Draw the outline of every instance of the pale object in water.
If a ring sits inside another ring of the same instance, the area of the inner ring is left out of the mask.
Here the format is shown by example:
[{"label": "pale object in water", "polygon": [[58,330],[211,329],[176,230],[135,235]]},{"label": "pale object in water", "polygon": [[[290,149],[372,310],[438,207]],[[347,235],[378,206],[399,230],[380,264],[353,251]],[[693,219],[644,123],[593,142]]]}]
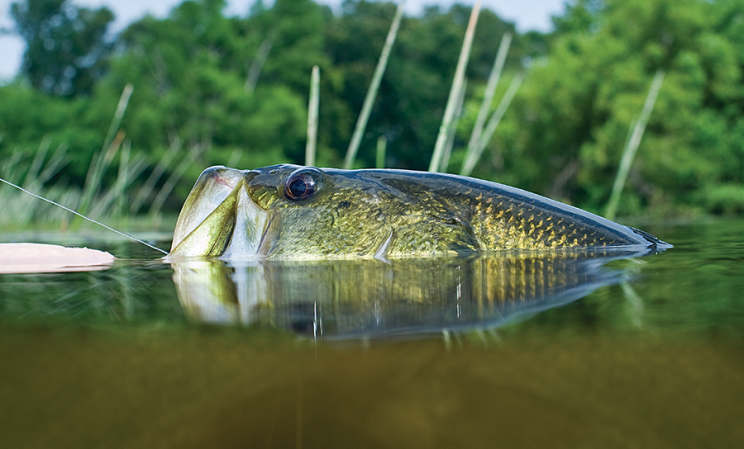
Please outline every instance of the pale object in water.
[{"label": "pale object in water", "polygon": [[6,274],[11,273],[30,273],[104,270],[109,268],[115,259],[110,253],[98,250],[83,248],[70,248],[57,245],[29,243],[5,243],[0,245],[0,273]]}]

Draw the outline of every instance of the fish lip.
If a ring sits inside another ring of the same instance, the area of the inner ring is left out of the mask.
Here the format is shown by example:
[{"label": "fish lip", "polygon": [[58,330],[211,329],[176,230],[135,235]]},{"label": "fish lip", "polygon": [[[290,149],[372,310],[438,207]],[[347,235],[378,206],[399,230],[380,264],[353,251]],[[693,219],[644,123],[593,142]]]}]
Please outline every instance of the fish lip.
[{"label": "fish lip", "polygon": [[260,207],[250,198],[243,180],[241,179],[227,197],[201,222],[197,224],[193,230],[176,245],[166,257],[165,261],[170,263],[182,261],[193,258],[218,258],[222,260],[256,259],[259,254],[259,250],[266,237],[267,226],[270,222],[268,212]]},{"label": "fish lip", "polygon": [[268,210],[251,198],[251,184],[258,175],[266,175],[265,170],[237,170],[218,166],[206,169],[200,176],[189,195],[179,216],[170,253],[165,258],[166,263],[195,258],[218,258],[227,260],[246,259],[255,259],[261,246],[267,239]]},{"label": "fish lip", "polygon": [[[165,258],[166,262],[171,262],[182,257],[215,257],[224,253],[224,248],[232,238],[235,224],[236,193],[242,184],[242,180],[223,201],[214,208],[211,212],[192,228],[190,232],[179,241],[174,240],[171,251]],[[190,211],[182,211],[183,214]]]},{"label": "fish lip", "polygon": [[236,203],[233,211],[234,217],[234,223],[230,237],[221,253],[218,257],[223,260],[256,259],[260,254],[260,249],[262,245],[271,221],[269,212],[252,200],[245,181],[241,181],[240,187],[236,193]]},{"label": "fish lip", "polygon": [[196,181],[181,210],[174,230],[171,251],[172,252],[217,209],[227,200],[243,179],[243,171],[232,169],[221,166],[214,166],[204,170]]}]

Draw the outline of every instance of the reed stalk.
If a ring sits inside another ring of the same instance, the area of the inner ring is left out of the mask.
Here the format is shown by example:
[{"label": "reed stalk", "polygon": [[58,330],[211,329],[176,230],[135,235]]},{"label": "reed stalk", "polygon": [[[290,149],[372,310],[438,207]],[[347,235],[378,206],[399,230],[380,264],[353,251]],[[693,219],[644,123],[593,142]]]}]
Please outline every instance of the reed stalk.
[{"label": "reed stalk", "polygon": [[376,148],[376,168],[380,169],[385,168],[385,164],[386,150],[387,141],[386,136],[382,135],[378,137]]},{"label": "reed stalk", "polygon": [[311,78],[311,85],[308,108],[308,116],[307,137],[305,159],[305,166],[315,166],[315,160],[317,141],[319,102],[319,87],[320,79],[319,68],[316,64],[312,69]]},{"label": "reed stalk", "polygon": [[481,1],[477,0],[472,10],[468,25],[466,31],[455,74],[446,106],[442,122],[440,126],[433,154],[430,163],[428,171],[433,172],[437,171],[441,164],[444,152],[448,131],[455,114],[457,100],[464,81],[465,71],[471,51],[472,43],[481,5]]},{"label": "reed stalk", "polygon": [[239,163],[242,157],[242,150],[236,146],[228,159],[227,166],[228,167],[234,168],[238,168]]},{"label": "reed stalk", "polygon": [[125,112],[127,108],[129,100],[133,91],[133,86],[131,83],[127,83],[124,88],[121,95],[106,137],[106,138],[102,147],[102,151],[106,151],[111,145],[118,131]]},{"label": "reed stalk", "polygon": [[125,191],[132,181],[136,179],[147,166],[146,158],[142,155],[138,154],[130,161],[129,157],[130,149],[130,143],[128,139],[122,146],[122,151],[120,157],[120,166],[119,175],[115,183],[107,190],[102,195],[98,196],[96,201],[90,208],[89,215],[99,217],[120,215],[124,208],[118,201],[125,198]]},{"label": "reed stalk", "polygon": [[248,75],[244,87],[244,91],[249,95],[253,93],[257,84],[258,79],[263,66],[273,45],[272,39],[265,39],[262,43],[248,71]]},{"label": "reed stalk", "polygon": [[66,144],[61,143],[46,163],[40,173],[36,178],[36,182],[41,186],[50,180],[67,162],[65,155],[68,148]]},{"label": "reed stalk", "polygon": [[483,98],[467,148],[468,152],[474,151],[473,148],[477,145],[483,130],[493,99],[505,62],[505,61],[512,38],[512,34],[507,32],[504,35],[500,44],[491,72],[490,72]]},{"label": "reed stalk", "polygon": [[[60,144],[45,165],[46,157],[52,140],[46,135],[39,146],[29,166],[26,170],[21,151],[14,151],[10,158],[0,163],[0,174],[7,184],[20,187],[28,191],[36,191],[41,193],[44,185],[59,169],[63,165],[65,146]],[[34,200],[31,196],[11,190],[1,190],[0,195],[0,203],[4,208],[4,213],[0,218],[0,223],[12,223],[18,225],[29,223],[35,217],[41,216],[45,211],[36,204],[30,204]]]},{"label": "reed stalk", "polygon": [[344,168],[351,169],[357,154],[360,143],[366,127],[373,103],[376,97],[382,77],[384,73],[392,46],[396,38],[400,23],[404,12],[405,0],[400,1],[387,36],[372,79],[369,87],[348,148],[344,163]]},{"label": "reed stalk", "polygon": [[524,73],[520,73],[515,76],[496,110],[490,119],[486,127],[475,146],[466,155],[460,174],[464,176],[469,176],[480,158],[484,150],[494,133],[522,82],[524,77]]},{"label": "reed stalk", "polygon": [[148,212],[148,215],[153,216],[158,215],[165,201],[177,183],[181,178],[185,172],[204,150],[204,146],[200,145],[194,145],[191,150],[173,171],[163,186],[154,199]]},{"label": "reed stalk", "polygon": [[26,175],[23,186],[26,188],[41,187],[38,184],[38,176],[51,143],[51,138],[45,134]]},{"label": "reed stalk", "polygon": [[144,203],[151,195],[157,183],[174,158],[181,148],[181,142],[177,135],[174,137],[167,152],[165,152],[158,163],[155,167],[146,181],[137,193],[130,207],[130,213],[135,214],[138,212]]},{"label": "reed stalk", "polygon": [[22,152],[16,148],[8,159],[4,160],[0,166],[0,177],[14,183],[19,183],[21,174],[19,170],[17,170],[18,165],[21,161],[22,157]]},{"label": "reed stalk", "polygon": [[441,172],[446,172],[448,168],[451,154],[453,149],[457,128],[464,103],[464,99],[467,88],[467,79],[465,79],[458,95],[458,102],[457,102],[455,115],[448,131],[448,133],[444,152],[439,170]]},{"label": "reed stalk", "polygon": [[124,187],[129,184],[128,175],[129,163],[131,148],[131,140],[127,139],[124,143],[120,155],[119,170],[117,180],[114,186],[114,190],[118,192],[117,196],[116,215],[121,216],[124,212],[127,199],[123,194]]},{"label": "reed stalk", "polygon": [[631,166],[640,143],[663,81],[665,74],[664,70],[658,68],[653,79],[640,116],[633,127],[633,131],[624,148],[617,174],[615,179],[605,215],[607,219],[614,220],[622,191],[624,187]]},{"label": "reed stalk", "polygon": [[[133,84],[127,83],[122,92],[105,140],[101,152],[94,157],[88,172],[78,208],[78,212],[82,215],[86,214],[92,200],[94,196],[99,190],[102,178],[109,166],[119,148],[124,137],[124,133],[119,128],[133,90]],[[79,226],[82,221],[77,217],[72,224],[73,228]]]}]

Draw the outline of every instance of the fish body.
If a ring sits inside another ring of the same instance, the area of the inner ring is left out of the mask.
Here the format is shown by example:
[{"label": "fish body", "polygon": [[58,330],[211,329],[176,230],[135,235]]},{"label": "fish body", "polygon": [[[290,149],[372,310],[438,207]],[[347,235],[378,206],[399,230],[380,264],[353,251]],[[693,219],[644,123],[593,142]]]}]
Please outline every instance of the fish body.
[{"label": "fish body", "polygon": [[659,250],[671,247],[647,233],[619,224],[582,210],[526,191],[496,183],[456,175],[400,170],[356,170],[322,169],[292,165],[278,165],[252,170],[239,170],[214,166],[203,172],[186,201],[177,222],[170,257],[272,258],[287,259],[352,258],[382,258],[463,254],[507,250],[553,250],[577,248],[646,248]]}]

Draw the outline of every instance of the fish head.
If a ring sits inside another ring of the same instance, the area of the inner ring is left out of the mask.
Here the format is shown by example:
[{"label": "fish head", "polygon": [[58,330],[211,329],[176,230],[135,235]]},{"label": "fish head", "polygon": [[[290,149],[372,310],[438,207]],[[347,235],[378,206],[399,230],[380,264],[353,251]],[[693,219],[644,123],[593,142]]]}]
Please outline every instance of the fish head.
[{"label": "fish head", "polygon": [[373,256],[391,233],[389,226],[383,229],[383,209],[392,195],[369,180],[354,175],[353,171],[329,170],[291,165],[277,165],[253,170],[239,170],[222,167],[212,167],[202,173],[185,202],[177,222],[169,257],[219,257],[227,259],[254,258],[273,256],[288,258],[348,257]]}]

